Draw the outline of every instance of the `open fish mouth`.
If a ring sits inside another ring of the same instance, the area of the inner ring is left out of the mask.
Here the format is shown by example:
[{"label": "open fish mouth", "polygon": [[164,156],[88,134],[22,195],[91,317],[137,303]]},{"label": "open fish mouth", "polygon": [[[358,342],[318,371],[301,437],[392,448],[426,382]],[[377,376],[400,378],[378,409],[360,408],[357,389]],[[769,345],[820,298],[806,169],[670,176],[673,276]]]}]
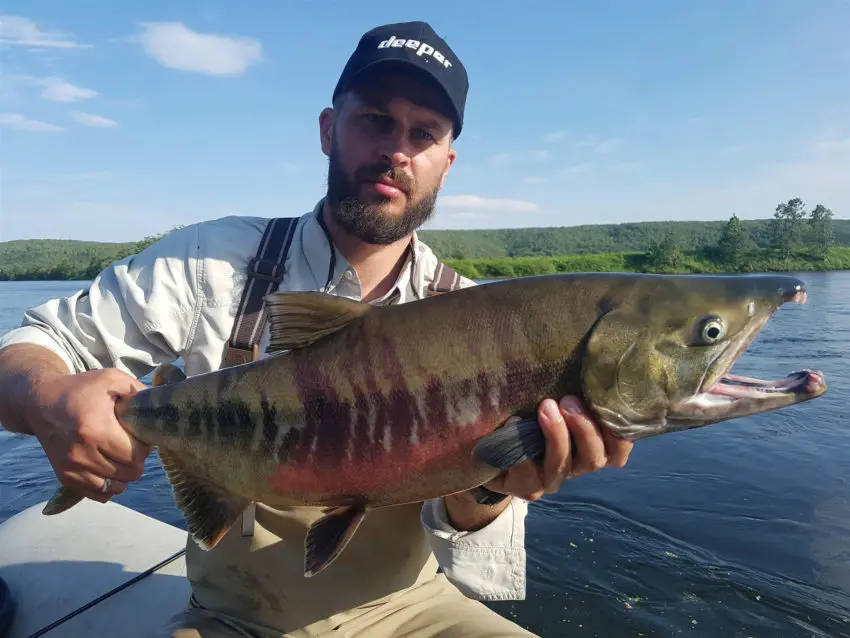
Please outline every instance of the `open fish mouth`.
[{"label": "open fish mouth", "polygon": [[768,320],[783,303],[791,302],[803,304],[808,299],[805,289],[798,289],[789,293],[778,306],[754,322],[736,343],[730,345],[710,366],[698,392],[678,406],[685,420],[696,418],[730,418],[749,415],[776,409],[816,398],[823,394],[827,388],[826,380],[822,372],[810,369],[801,369],[779,379],[767,380],[733,374],[730,371],[740,357],[752,343]]},{"label": "open fish mouth", "polygon": [[824,375],[819,371],[805,369],[791,373],[782,379],[774,380],[764,380],[731,374],[727,374],[705,391],[705,393],[732,401],[739,399],[757,399],[780,395],[789,395],[818,396],[826,387]]}]

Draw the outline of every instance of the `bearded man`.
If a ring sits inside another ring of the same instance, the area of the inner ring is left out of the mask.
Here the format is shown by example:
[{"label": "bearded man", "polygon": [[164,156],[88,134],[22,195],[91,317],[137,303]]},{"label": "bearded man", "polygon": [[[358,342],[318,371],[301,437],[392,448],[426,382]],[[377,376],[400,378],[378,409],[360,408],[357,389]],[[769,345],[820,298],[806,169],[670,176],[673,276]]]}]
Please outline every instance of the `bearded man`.
[{"label": "bearded man", "polygon": [[[327,192],[312,211],[285,222],[255,217],[225,217],[176,230],[143,251],[104,268],[88,289],[26,311],[23,324],[0,340],[0,421],[10,430],[36,435],[62,484],[96,501],[106,502],[140,477],[150,449],[129,435],[114,418],[114,398],[146,387],[138,379],[160,364],[182,358],[189,376],[261,357],[269,340],[256,299],[265,284],[281,290],[313,290],[378,304],[407,303],[435,291],[475,285],[444,267],[415,232],[433,213],[437,197],[457,156],[455,142],[461,133],[468,87],[467,72],[453,50],[424,22],[381,25],[363,35],[340,76],[331,104],[319,117],[320,146],[329,159]],[[539,419],[548,443],[544,462],[518,465],[486,486],[504,497],[480,504],[471,492],[371,512],[333,566],[309,580],[303,577],[304,536],[321,512],[318,508],[273,509],[260,503],[249,508],[212,551],[204,551],[189,537],[185,557],[193,594],[185,610],[167,621],[160,635],[174,637],[305,636],[424,637],[526,636],[530,633],[488,609],[481,601],[521,599],[525,596],[525,520],[528,503],[558,489],[564,478],[626,463],[632,444],[604,436],[573,397],[552,397],[539,404]]]}]

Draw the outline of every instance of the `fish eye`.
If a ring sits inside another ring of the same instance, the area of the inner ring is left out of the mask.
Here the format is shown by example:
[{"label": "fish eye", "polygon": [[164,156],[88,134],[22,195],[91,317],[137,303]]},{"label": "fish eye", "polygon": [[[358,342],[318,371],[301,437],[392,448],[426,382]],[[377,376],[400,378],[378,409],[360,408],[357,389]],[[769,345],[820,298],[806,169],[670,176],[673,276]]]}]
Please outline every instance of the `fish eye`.
[{"label": "fish eye", "polygon": [[712,344],[721,340],[725,335],[726,330],[722,320],[718,317],[711,317],[702,324],[700,332],[700,337],[702,341],[708,344]]}]

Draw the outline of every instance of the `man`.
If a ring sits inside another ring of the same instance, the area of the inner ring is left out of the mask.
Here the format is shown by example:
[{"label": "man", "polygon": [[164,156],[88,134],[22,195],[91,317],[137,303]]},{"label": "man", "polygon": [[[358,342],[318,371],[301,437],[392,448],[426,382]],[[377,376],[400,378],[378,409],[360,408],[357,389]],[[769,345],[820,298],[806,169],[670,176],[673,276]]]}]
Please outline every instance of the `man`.
[{"label": "man", "polygon": [[[470,493],[370,513],[340,557],[326,570],[310,580],[303,577],[303,541],[308,525],[320,515],[316,508],[275,510],[259,504],[209,553],[188,541],[186,558],[193,594],[190,606],[164,628],[163,636],[516,636],[529,634],[474,600],[522,599],[525,592],[524,524],[527,502],[557,490],[564,478],[626,463],[632,444],[603,436],[574,399],[553,397],[540,404],[539,417],[547,439],[547,455],[541,466],[528,462],[487,484],[491,490],[508,495],[500,503],[479,505]],[[88,290],[28,310],[23,325],[0,340],[0,422],[12,430],[36,435],[62,484],[103,503],[139,478],[149,449],[128,435],[113,417],[113,397],[144,388],[137,378],[163,362],[182,358],[188,375],[219,368],[245,284],[245,274],[269,220],[232,216],[174,231],[148,249],[105,268]],[[454,52],[427,24],[417,22],[382,26],[365,34],[344,69],[329,107],[319,115],[321,147],[329,159],[327,196],[298,220],[279,290],[319,290],[379,304],[408,302],[423,297],[439,262],[414,232],[431,216],[438,193],[456,157],[454,141],[461,132],[468,85],[466,71]],[[258,352],[263,352],[269,336],[264,332]]]}]

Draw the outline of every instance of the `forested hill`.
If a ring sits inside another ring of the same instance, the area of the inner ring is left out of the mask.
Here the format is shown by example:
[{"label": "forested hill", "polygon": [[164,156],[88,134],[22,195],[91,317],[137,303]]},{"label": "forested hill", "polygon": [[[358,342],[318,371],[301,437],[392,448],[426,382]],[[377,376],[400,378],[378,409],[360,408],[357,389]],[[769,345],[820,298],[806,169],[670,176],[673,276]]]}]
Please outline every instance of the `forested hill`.
[{"label": "forested hill", "polygon": [[[562,227],[485,230],[435,230],[421,231],[420,236],[442,259],[460,259],[618,252],[641,252],[649,249],[652,244],[663,241],[668,232],[673,231],[680,247],[686,251],[697,250],[703,246],[717,244],[727,220],[714,221],[674,222],[650,222]],[[63,240],[20,240],[0,242],[0,269],[15,268],[27,269],[48,267],[63,262],[84,264],[126,254],[137,246],[146,244],[150,237],[139,242],[109,243]],[[770,239],[769,220],[740,220],[753,241],[761,248],[768,247]],[[850,246],[850,220],[833,219],[832,226],[836,246]]]},{"label": "forested hill", "polygon": [[[516,258],[645,253],[652,263],[659,262],[651,268],[679,269],[680,256],[694,255],[703,259],[722,260],[725,266],[739,268],[744,262],[763,257],[788,259],[793,249],[820,250],[822,266],[834,262],[823,258],[832,248],[850,247],[850,220],[834,219],[831,210],[819,205],[807,215],[800,200],[794,199],[779,206],[773,219],[741,220],[734,216],[730,220],[685,222],[681,221],[648,222],[562,227],[456,231],[438,230],[421,231],[420,235],[435,251],[439,257],[461,266],[460,260],[494,260]],[[145,237],[136,242],[111,243],[65,240],[21,240],[0,242],[0,280],[19,279],[89,279],[110,263],[142,249],[159,237]]]},{"label": "forested hill", "polygon": [[[437,231],[421,231],[420,235],[442,259],[457,259],[623,252],[644,252],[655,243],[662,242],[671,230],[683,251],[695,251],[707,245],[716,245],[728,220],[683,222],[666,221],[563,227],[491,230]],[[767,248],[770,243],[770,219],[740,221],[758,248]],[[835,246],[850,246],[850,219],[832,219]]]}]

